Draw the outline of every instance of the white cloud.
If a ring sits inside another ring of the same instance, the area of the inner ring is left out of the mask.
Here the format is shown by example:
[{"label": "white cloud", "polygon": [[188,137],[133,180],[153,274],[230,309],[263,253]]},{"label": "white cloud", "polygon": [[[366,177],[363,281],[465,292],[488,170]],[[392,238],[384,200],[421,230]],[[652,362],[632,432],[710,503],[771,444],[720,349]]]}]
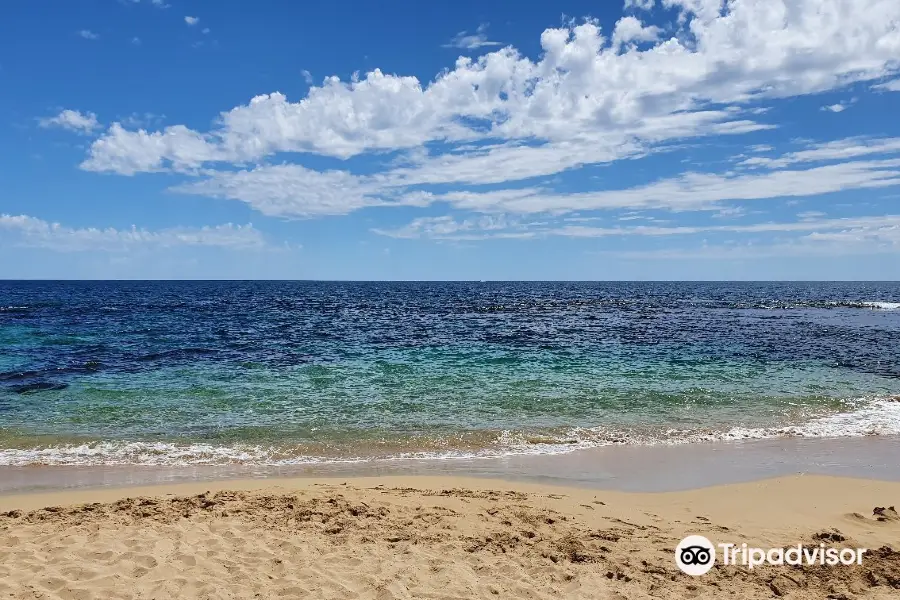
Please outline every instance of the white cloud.
[{"label": "white cloud", "polygon": [[131,43],[134,45],[138,46],[142,43],[140,38],[136,36],[132,38]]},{"label": "white cloud", "polygon": [[662,30],[656,26],[644,26],[640,20],[632,16],[627,16],[620,19],[616,24],[614,31],[612,40],[613,46],[618,47],[631,42],[654,42],[658,40]]},{"label": "white cloud", "polygon": [[123,230],[112,228],[72,228],[25,215],[14,215],[0,214],[0,229],[13,233],[12,239],[4,236],[3,240],[24,246],[46,248],[59,251],[75,251],[106,250],[119,251],[139,247],[207,246],[233,248],[260,248],[266,246],[262,234],[251,225],[238,225],[228,224],[211,227],[190,228],[186,227],[164,229],[153,231],[134,227]]},{"label": "white cloud", "polygon": [[633,9],[637,9],[641,10],[650,11],[654,6],[656,0],[625,0],[624,5],[624,10]]},{"label": "white cloud", "polygon": [[326,171],[317,171],[291,164],[284,164],[237,171],[206,171],[206,178],[170,188],[171,192],[232,199],[243,201],[264,214],[274,216],[297,216],[304,217],[345,214],[362,208],[374,206],[426,206],[431,200],[430,194],[404,193],[378,177],[359,177],[340,170]]},{"label": "white cloud", "polygon": [[57,127],[83,134],[89,134],[101,127],[96,115],[92,112],[82,113],[75,110],[65,109],[54,117],[39,119],[39,125],[44,128],[52,128]]},{"label": "white cloud", "polygon": [[304,80],[308,85],[312,85],[314,81],[311,73],[309,70],[303,69],[302,71],[301,69],[301,74]]},{"label": "white cloud", "polygon": [[[855,160],[865,156],[900,151],[892,140],[839,140],[775,158],[756,156],[742,160],[737,173],[688,173],[633,187],[561,194],[542,178],[592,165],[642,157],[714,136],[739,135],[772,127],[760,102],[838,89],[857,81],[882,81],[898,68],[900,3],[865,0],[865,6],[840,0],[744,0],[726,5],[717,0],[664,0],[662,4],[682,15],[668,39],[661,39],[661,30],[630,15],[618,20],[607,37],[594,20],[546,30],[540,35],[541,56],[526,57],[510,46],[473,58],[462,57],[431,81],[374,70],[346,81],[331,76],[311,86],[307,95],[296,102],[279,93],[264,94],[217,116],[208,130],[177,125],[160,129],[133,129],[116,122],[91,146],[82,169],[127,174],[173,170],[192,177],[173,191],[240,200],[268,215],[303,216],[342,214],[366,207],[443,203],[472,212],[515,215],[613,209],[734,210],[721,202],[797,196],[898,185],[900,174],[896,160]],[[346,159],[375,154],[374,173],[358,175],[346,167],[316,170],[297,164],[266,165],[272,157],[287,161],[314,155]],[[465,47],[490,44],[483,26],[465,41]],[[844,164],[788,169],[790,165],[829,160],[849,160]],[[652,2],[626,2],[626,8],[652,8]],[[769,152],[773,148],[757,144],[750,152]],[[748,173],[746,167],[765,168]]]},{"label": "white cloud", "polygon": [[[450,216],[429,217],[417,218],[405,226],[397,229],[389,230],[373,227],[372,231],[377,234],[400,239],[416,239],[420,238],[441,239],[457,241],[483,239],[488,237],[509,239],[514,238],[528,238],[535,237],[538,233],[528,231],[522,226],[504,216],[487,216],[459,221]],[[493,232],[488,235],[483,232]]]},{"label": "white cloud", "polygon": [[677,211],[720,209],[722,201],[753,200],[799,196],[812,196],[850,189],[876,188],[900,185],[900,159],[849,162],[801,170],[782,170],[763,173],[719,174],[692,172],[644,185],[622,189],[562,194],[538,189],[512,190],[499,190],[488,192],[454,192],[432,195],[431,202],[447,202],[458,208],[483,212],[519,213],[558,213],[591,210],[632,209],[661,209]]},{"label": "white cloud", "polygon": [[503,43],[495,41],[490,41],[487,36],[487,24],[481,24],[473,34],[469,34],[465,31],[460,32],[448,43],[443,46],[446,47],[470,50],[475,50],[479,48],[493,46],[499,46]]},{"label": "white cloud", "polygon": [[[900,151],[900,139],[864,140],[854,138],[816,146],[778,158],[746,159],[774,169],[762,172],[707,173],[693,172],[629,188],[562,194],[536,185],[487,191],[466,189],[438,193],[425,190],[409,191],[411,185],[438,184],[502,183],[503,178],[517,177],[516,170],[508,170],[502,179],[496,173],[510,162],[527,175],[539,171],[554,173],[580,161],[611,160],[598,153],[624,154],[627,150],[585,146],[565,148],[499,147],[479,156],[419,158],[410,166],[399,166],[387,172],[364,176],[337,170],[319,172],[293,163],[233,171],[201,169],[201,178],[175,187],[169,191],[239,200],[270,216],[307,216],[344,214],[370,206],[423,206],[440,203],[475,212],[519,214],[562,213],[587,210],[642,209],[724,211],[734,214],[735,207],[723,206],[723,202],[810,196],[841,191],[900,185],[900,158],[846,162],[801,169],[782,168],[793,164]],[[643,150],[633,146],[631,153],[636,156]]]},{"label": "white cloud", "polygon": [[266,215],[279,216],[307,216],[344,214],[368,206],[385,205],[384,201],[378,198],[376,187],[343,171],[333,171],[319,172],[296,165],[280,165],[234,172],[216,172],[204,180],[188,183],[170,189],[174,192],[240,200]]},{"label": "white cloud", "polygon": [[77,32],[79,36],[85,39],[91,40],[95,40],[99,39],[99,35],[90,30],[84,29]]},{"label": "white cloud", "polygon": [[125,130],[120,123],[113,123],[106,135],[92,143],[89,157],[81,165],[82,169],[96,171],[112,171],[125,175],[132,175],[138,172],[147,172],[160,171],[166,168],[182,171],[192,170],[205,162],[219,160],[222,155],[218,149],[207,142],[206,137],[180,125],[169,127],[159,132],[148,133],[144,130],[132,131]]},{"label": "white cloud", "polygon": [[[172,6],[164,0],[149,0],[149,4],[156,8],[163,9]],[[134,4],[140,4],[143,0],[130,0]],[[123,2],[126,0],[121,0],[119,1]]]},{"label": "white cloud", "polygon": [[747,260],[795,257],[841,258],[853,255],[860,256],[893,255],[900,253],[900,227],[895,224],[882,228],[851,228],[843,231],[825,232],[813,232],[793,239],[768,241],[751,240],[743,243],[702,244],[698,247],[672,248],[657,250],[610,251],[597,253],[626,259],[643,260]]},{"label": "white cloud", "polygon": [[201,32],[202,34],[206,35],[210,33],[210,29],[208,28],[203,28]]},{"label": "white cloud", "polygon": [[[431,142],[455,144],[491,139],[510,141],[535,140],[552,145],[576,144],[586,137],[639,138],[647,121],[685,122],[678,132],[694,136],[720,134],[726,123],[694,118],[697,111],[709,111],[708,104],[723,105],[813,93],[833,89],[854,81],[882,78],[892,66],[900,49],[900,33],[893,24],[900,16],[900,4],[873,0],[864,8],[836,0],[797,0],[790,9],[773,0],[750,0],[731,4],[723,13],[711,10],[714,3],[678,3],[689,20],[680,34],[643,50],[620,53],[593,22],[545,31],[540,38],[544,54],[537,62],[522,56],[513,48],[503,48],[473,60],[461,57],[453,68],[425,85],[415,77],[385,74],[377,69],[347,83],[331,76],[297,103],[278,93],[263,95],[220,115],[213,131],[186,136],[203,139],[207,149],[195,144],[194,164],[213,158],[223,161],[256,161],[279,152],[301,152],[346,158],[366,152],[407,149]],[[133,147],[119,139],[93,148],[91,165],[135,164],[134,160],[102,156],[103,152],[129,153]],[[657,129],[653,144],[677,138]],[[164,153],[147,164],[163,164],[172,158]],[[134,151],[146,152],[145,144],[137,142]],[[629,36],[627,27],[620,32],[621,41]],[[159,146],[160,150],[176,151],[176,146]],[[114,138],[123,132],[111,130],[107,137]],[[745,119],[742,127],[759,126]]]},{"label": "white cloud", "polygon": [[894,79],[894,80],[886,82],[872,86],[874,89],[878,90],[896,92],[900,92],[900,79]]},{"label": "white cloud", "polygon": [[165,119],[165,115],[159,115],[149,112],[144,113],[133,113],[122,118],[118,119],[123,126],[141,128],[162,123]]},{"label": "white cloud", "polygon": [[[427,239],[452,242],[491,239],[529,239],[555,236],[581,238],[670,237],[679,237],[724,235],[728,237],[728,244],[715,246],[717,250],[726,249],[725,256],[732,256],[733,248],[742,248],[742,254],[750,247],[769,256],[775,247],[791,253],[841,254],[841,247],[848,246],[858,253],[900,252],[900,215],[891,215],[849,218],[811,219],[789,222],[768,222],[738,225],[659,226],[653,225],[602,227],[568,224],[572,219],[563,219],[562,223],[543,220],[538,222],[525,222],[512,219],[505,215],[458,220],[448,216],[419,218],[397,229],[372,229],[372,233],[400,239]],[[668,258],[687,255],[694,258],[706,250],[693,248],[688,250],[672,250],[631,253],[631,257]],[[762,242],[753,238],[759,234],[774,234]],[[749,242],[741,242],[734,235],[749,237]]]},{"label": "white cloud", "polygon": [[835,113],[839,113],[844,111],[848,109],[852,104],[856,102],[856,97],[851,99],[830,105],[822,106],[821,109],[823,111],[827,111]]},{"label": "white cloud", "polygon": [[890,238],[900,241],[900,215],[888,215],[886,216],[846,218],[812,220],[808,219],[794,222],[773,222],[744,225],[677,226],[671,227],[645,226],[608,228],[577,226],[568,226],[545,230],[545,234],[575,237],[646,236],[675,236],[723,233],[731,234],[812,232],[816,237],[831,236],[833,231],[848,232],[869,232],[879,236],[885,232],[897,230],[898,234]]},{"label": "white cloud", "polygon": [[185,16],[184,19],[185,23],[189,26],[193,26],[197,24],[200,20],[199,17],[189,16]]},{"label": "white cloud", "polygon": [[741,161],[738,165],[751,167],[780,168],[794,164],[808,162],[820,162],[855,159],[864,156],[878,154],[891,154],[900,152],[900,138],[876,138],[852,137],[824,143],[809,144],[805,150],[789,153],[777,158],[759,157],[752,157]]}]

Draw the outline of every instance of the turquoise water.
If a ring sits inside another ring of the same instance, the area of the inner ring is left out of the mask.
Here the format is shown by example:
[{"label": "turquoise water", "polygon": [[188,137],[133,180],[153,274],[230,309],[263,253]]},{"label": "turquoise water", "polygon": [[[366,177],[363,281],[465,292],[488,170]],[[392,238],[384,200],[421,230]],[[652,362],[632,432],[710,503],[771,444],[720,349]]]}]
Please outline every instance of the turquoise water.
[{"label": "turquoise water", "polygon": [[401,284],[257,282],[3,283],[0,289],[0,464],[271,464],[420,457],[491,456],[514,453],[561,452],[594,445],[682,443],[791,435],[838,437],[900,433],[900,348],[899,284],[489,283]]}]

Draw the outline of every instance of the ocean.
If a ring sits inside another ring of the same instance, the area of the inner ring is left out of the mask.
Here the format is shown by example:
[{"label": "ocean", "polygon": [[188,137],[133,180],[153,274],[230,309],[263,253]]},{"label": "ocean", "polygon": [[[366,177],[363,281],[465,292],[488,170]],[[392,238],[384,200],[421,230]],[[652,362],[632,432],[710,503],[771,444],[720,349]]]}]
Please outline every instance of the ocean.
[{"label": "ocean", "polygon": [[899,434],[900,422],[900,283],[475,282],[1,282],[0,287],[0,466],[51,465],[291,465],[552,454],[608,445],[674,445],[792,436],[834,438]]}]

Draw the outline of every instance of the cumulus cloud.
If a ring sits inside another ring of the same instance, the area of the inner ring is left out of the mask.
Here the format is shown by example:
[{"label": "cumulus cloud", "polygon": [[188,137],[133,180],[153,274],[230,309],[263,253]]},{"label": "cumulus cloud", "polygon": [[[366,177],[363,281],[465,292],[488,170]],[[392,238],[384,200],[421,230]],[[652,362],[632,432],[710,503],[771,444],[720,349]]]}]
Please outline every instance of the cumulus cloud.
[{"label": "cumulus cloud", "polygon": [[91,112],[84,113],[75,110],[65,109],[57,115],[53,117],[39,119],[39,125],[44,128],[52,128],[56,127],[83,134],[88,134],[93,132],[101,127],[96,115]]},{"label": "cumulus cloud", "polygon": [[644,26],[640,20],[632,16],[626,16],[619,20],[615,27],[612,39],[613,46],[617,47],[634,42],[654,42],[658,40],[662,31],[659,27],[653,26]]},{"label": "cumulus cloud", "polygon": [[114,123],[103,137],[95,141],[91,147],[90,156],[80,165],[83,169],[91,171],[110,171],[125,175],[132,175],[138,172],[147,172],[160,171],[166,168],[182,171],[193,169],[206,162],[220,160],[223,155],[221,150],[208,143],[206,137],[181,125],[169,127],[161,131],[149,133],[144,130],[128,131],[119,123]]},{"label": "cumulus cloud", "polygon": [[[837,0],[798,0],[790,10],[780,2],[753,0],[731,4],[721,13],[700,1],[673,3],[691,17],[682,34],[640,50],[620,54],[594,22],[547,30],[541,35],[542,57],[534,62],[508,46],[475,59],[459,58],[454,68],[423,84],[417,77],[386,74],[377,69],[346,83],[332,76],[295,103],[279,93],[262,95],[219,116],[216,128],[206,133],[194,132],[185,139],[203,139],[207,148],[195,147],[195,162],[259,160],[278,152],[312,153],[345,158],[368,152],[412,148],[429,142],[464,143],[488,139],[522,140],[535,139],[555,144],[577,142],[584,134],[634,136],[648,119],[692,120],[694,113],[709,106],[820,92],[856,81],[883,77],[900,51],[900,33],[893,24],[900,15],[900,5],[875,1],[868,11]],[[104,153],[146,152],[146,144],[135,138],[120,141],[119,136],[152,133],[110,130],[108,143],[92,147],[89,165],[133,163]],[[632,17],[620,22],[618,41],[657,33]],[[172,159],[163,152],[151,165]],[[704,134],[708,123],[699,123],[695,134]],[[174,146],[158,145],[159,151],[177,151]],[[800,56],[815,56],[817,60],[800,60]]]},{"label": "cumulus cloud", "polygon": [[[839,0],[747,0],[726,3],[716,0],[663,0],[662,7],[679,12],[679,22],[667,26],[670,35],[634,16],[622,17],[608,33],[594,20],[547,29],[540,35],[541,56],[528,57],[508,45],[475,58],[463,57],[429,81],[375,69],[347,80],[328,76],[302,97],[295,101],[278,92],[260,95],[213,118],[211,127],[195,129],[180,125],[146,130],[115,123],[91,145],[82,169],[123,174],[172,171],[190,176],[173,191],[239,200],[268,215],[305,217],[346,213],[366,207],[441,204],[484,214],[531,214],[614,209],[723,210],[722,202],[798,196],[898,185],[898,161],[874,155],[897,152],[891,140],[841,140],[778,157],[758,156],[773,149],[759,144],[734,172],[710,173],[694,171],[627,188],[562,193],[542,179],[589,166],[637,159],[715,136],[738,136],[775,127],[761,102],[840,89],[851,83],[884,81],[898,70],[900,3],[866,0],[864,7]],[[375,159],[364,174],[354,172],[350,159],[364,154]],[[328,169],[311,169],[311,156],[332,158]],[[482,27],[465,44],[490,43]],[[628,9],[653,9],[653,1],[625,2]],[[842,159],[844,164],[807,165]],[[283,164],[268,164],[276,155]]]},{"label": "cumulus cloud", "polygon": [[12,233],[13,237],[4,236],[4,241],[8,240],[23,246],[46,248],[59,251],[120,250],[147,246],[159,248],[182,246],[205,246],[235,248],[260,248],[266,245],[262,234],[251,225],[238,225],[228,224],[211,227],[190,228],[186,227],[165,229],[154,231],[134,227],[124,230],[112,228],[73,228],[42,220],[31,216],[0,214],[0,229]]},{"label": "cumulus cloud", "polygon": [[503,43],[489,40],[487,34],[487,24],[480,24],[475,33],[471,34],[465,31],[460,32],[452,38],[450,42],[443,46],[446,47],[470,50],[475,50],[482,47],[499,46]]},{"label": "cumulus cloud", "polygon": [[189,16],[185,16],[184,19],[185,23],[189,26],[193,26],[197,24],[200,20],[199,17]]}]

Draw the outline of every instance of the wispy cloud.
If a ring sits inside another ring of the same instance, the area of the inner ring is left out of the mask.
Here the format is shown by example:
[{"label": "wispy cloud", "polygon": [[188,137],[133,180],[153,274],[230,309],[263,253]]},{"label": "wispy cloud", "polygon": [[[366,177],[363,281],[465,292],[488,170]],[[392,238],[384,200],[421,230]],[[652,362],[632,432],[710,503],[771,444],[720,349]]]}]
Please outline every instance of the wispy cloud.
[{"label": "wispy cloud", "polygon": [[655,5],[655,0],[625,0],[624,5],[624,10],[633,9],[637,9],[646,11],[650,11]]},{"label": "wispy cloud", "polygon": [[644,261],[651,260],[691,260],[720,261],[774,259],[797,257],[831,258],[837,257],[891,255],[900,253],[900,246],[895,239],[882,240],[861,238],[859,232],[849,232],[845,234],[810,234],[791,241],[751,241],[740,243],[726,243],[716,244],[704,243],[691,247],[673,247],[655,250],[602,251],[594,253],[611,257]]},{"label": "wispy cloud", "polygon": [[752,167],[779,168],[800,163],[834,161],[855,159],[863,156],[900,153],[900,137],[884,138],[851,137],[822,143],[809,143],[804,150],[788,153],[776,158],[766,157],[753,157],[742,160],[738,165]]},{"label": "wispy cloud", "polygon": [[572,219],[528,221],[511,218],[507,215],[488,216],[458,220],[451,216],[417,218],[406,225],[395,229],[373,228],[373,233],[389,237],[404,239],[429,239],[453,241],[499,238],[569,237],[578,238],[645,237],[684,237],[704,235],[802,234],[811,239],[854,239],[896,243],[900,253],[900,215],[891,215],[845,218],[821,218],[822,213],[812,213],[807,217],[795,221],[742,224],[713,224],[682,226],[647,225],[604,227],[570,223]]},{"label": "wispy cloud", "polygon": [[147,112],[145,113],[135,113],[116,119],[122,124],[129,127],[141,128],[145,128],[153,126],[159,126],[165,119],[165,115],[160,115],[153,113]]},{"label": "wispy cloud", "polygon": [[102,228],[73,228],[25,215],[0,214],[0,229],[13,233],[13,237],[3,236],[3,241],[23,246],[45,248],[58,251],[83,251],[98,250],[119,251],[139,247],[206,246],[232,248],[261,248],[266,245],[262,234],[250,224],[242,226],[229,223],[224,225],[198,228],[184,227],[164,229],[154,231],[133,227],[129,229]]},{"label": "wispy cloud", "polygon": [[497,46],[501,46],[502,42],[492,41],[488,40],[487,32],[488,24],[480,24],[475,33],[470,34],[466,31],[461,31],[452,38],[450,42],[444,45],[444,47],[469,50],[473,50],[484,47]]},{"label": "wispy cloud", "polygon": [[820,110],[835,113],[840,113],[848,109],[856,100],[855,98],[846,101],[842,101],[842,102],[824,106],[822,106]]},{"label": "wispy cloud", "polygon": [[38,120],[40,126],[44,128],[52,128],[56,127],[83,134],[88,134],[93,132],[101,127],[96,115],[90,112],[84,113],[75,110],[65,109],[54,117],[42,118]]},{"label": "wispy cloud", "polygon": [[92,40],[97,40],[100,36],[92,31],[87,29],[83,29],[76,32],[79,36],[85,39]]},{"label": "wispy cloud", "polygon": [[900,79],[894,79],[896,80],[889,81],[872,86],[872,89],[883,91],[896,92],[900,92]]}]

